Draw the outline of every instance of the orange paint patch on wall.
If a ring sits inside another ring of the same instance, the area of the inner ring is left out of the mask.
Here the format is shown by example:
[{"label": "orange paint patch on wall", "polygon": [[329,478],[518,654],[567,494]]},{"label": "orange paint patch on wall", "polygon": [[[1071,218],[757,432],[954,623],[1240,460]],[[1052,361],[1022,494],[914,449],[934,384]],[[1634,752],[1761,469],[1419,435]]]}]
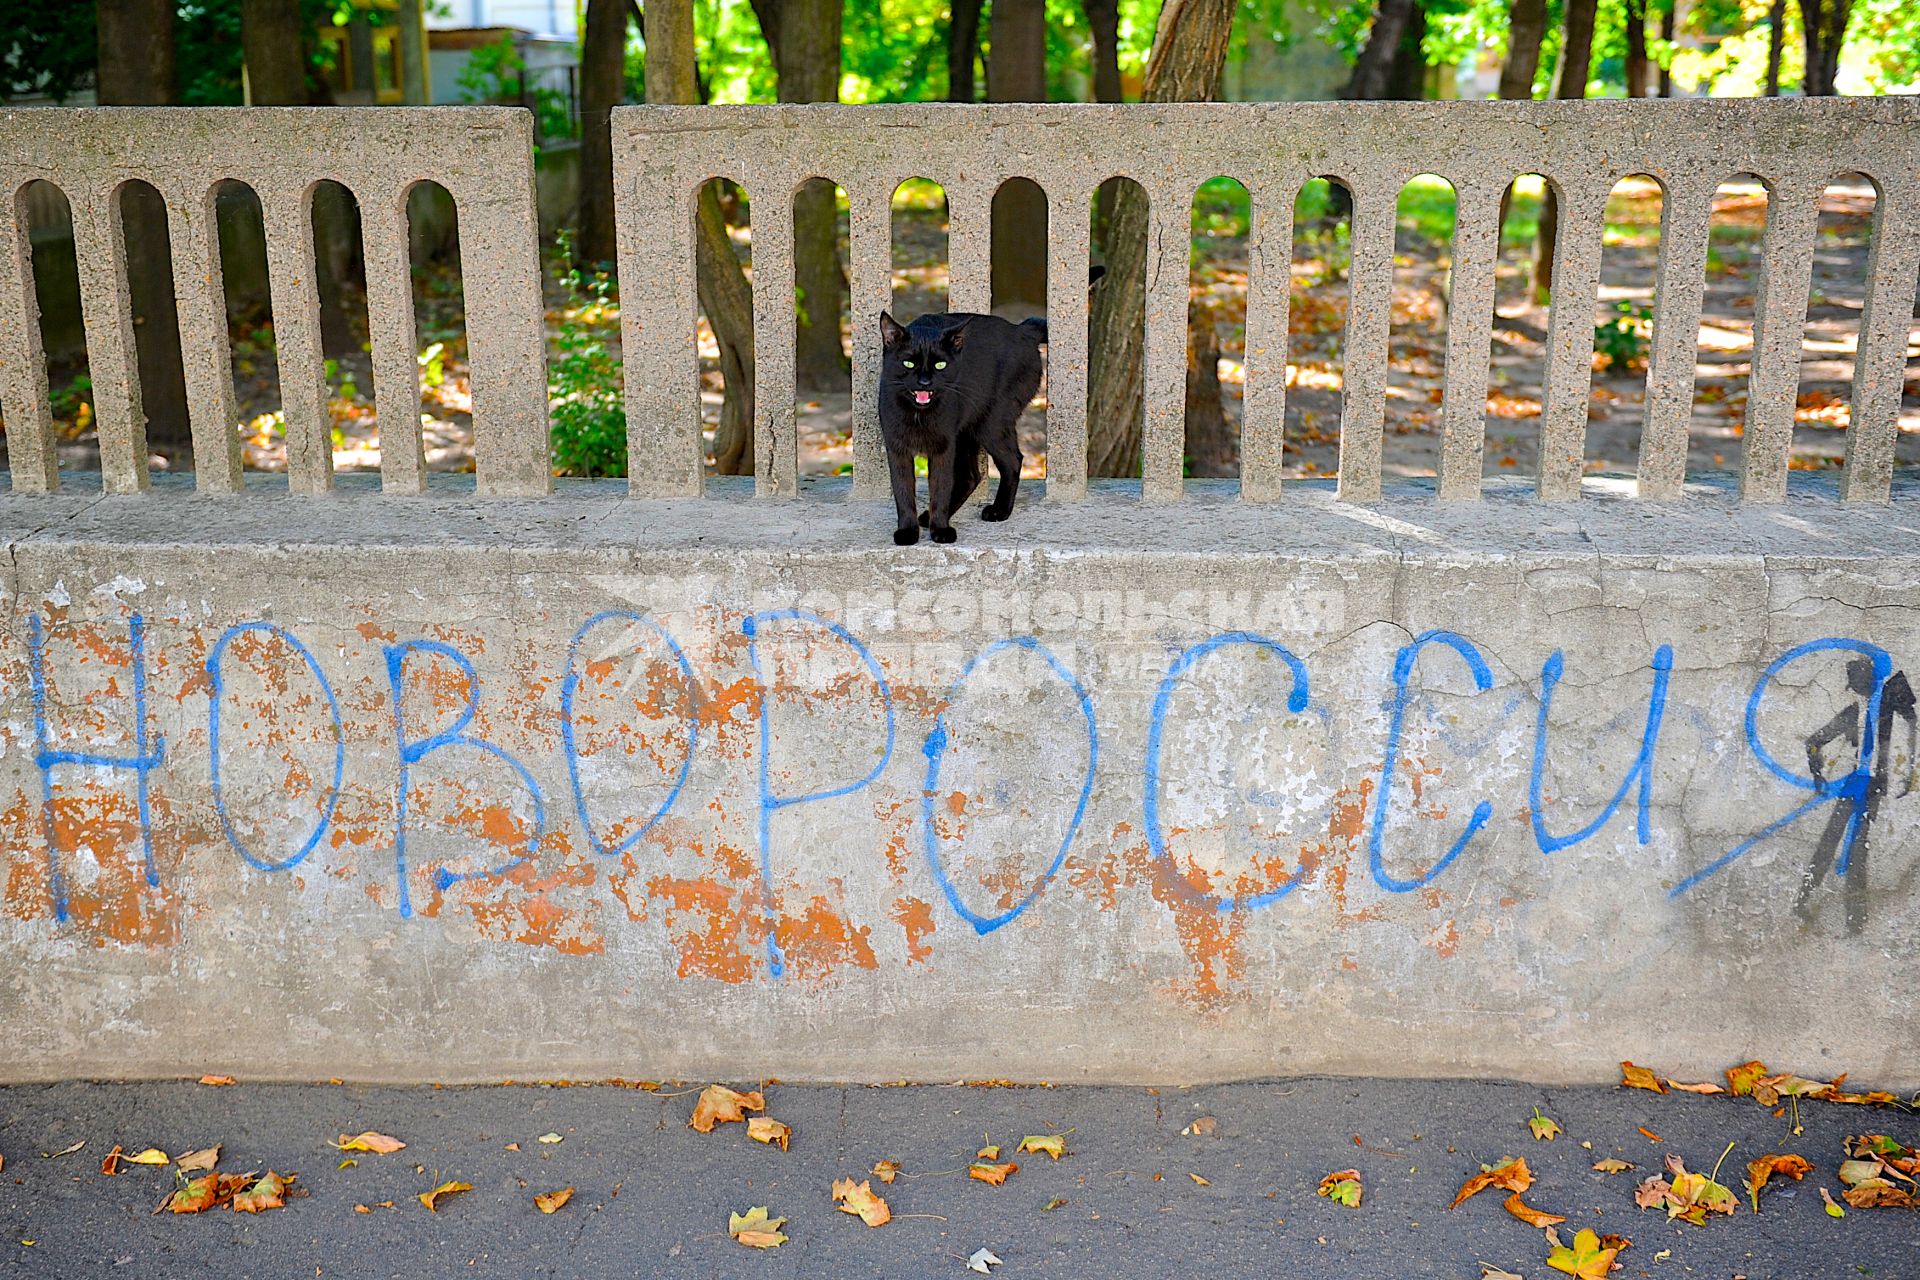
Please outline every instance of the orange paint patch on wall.
[{"label": "orange paint patch on wall", "polygon": [[647,880],[648,895],[667,904],[666,921],[669,937],[680,953],[678,977],[703,976],[734,984],[748,982],[754,975],[755,959],[750,924],[751,908],[744,896],[732,887],[708,878],[688,878],[660,875]]},{"label": "orange paint patch on wall", "polygon": [[[179,941],[181,902],[177,879],[162,868],[158,888],[146,884],[138,810],[129,787],[129,795],[68,788],[53,801],[53,846],[67,890],[68,926],[100,945],[113,942],[159,948],[171,947]],[[162,842],[156,839],[156,858]]]},{"label": "orange paint patch on wall", "polygon": [[877,969],[878,963],[870,941],[871,926],[857,926],[837,911],[824,895],[814,895],[802,913],[781,915],[775,925],[775,940],[786,959],[789,971],[803,980],[823,981],[841,967],[847,965],[869,970]]},{"label": "orange paint patch on wall", "polygon": [[931,960],[932,948],[925,940],[935,932],[936,926],[930,904],[919,898],[910,896],[897,899],[894,904],[894,918],[905,930],[908,967]]},{"label": "orange paint patch on wall", "polygon": [[[562,865],[551,875],[538,876],[533,863],[524,863],[495,880],[466,882],[475,895],[464,905],[482,935],[494,941],[510,941],[549,948],[565,955],[604,954],[604,940],[593,918],[596,904],[582,893],[586,909],[570,909],[562,899],[567,889],[589,891],[599,876],[592,863]],[[484,882],[487,892],[476,889]]]}]

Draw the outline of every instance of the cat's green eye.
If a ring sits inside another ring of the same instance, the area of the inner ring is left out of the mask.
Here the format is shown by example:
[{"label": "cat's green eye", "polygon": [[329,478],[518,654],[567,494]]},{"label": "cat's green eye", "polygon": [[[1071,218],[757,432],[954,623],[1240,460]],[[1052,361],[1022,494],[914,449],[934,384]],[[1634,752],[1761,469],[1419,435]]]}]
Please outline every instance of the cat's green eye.
[{"label": "cat's green eye", "polygon": [[942,370],[947,367],[947,361],[937,361],[933,367],[937,370]]},{"label": "cat's green eye", "polygon": [[902,362],[905,368],[911,369],[915,367],[914,361],[908,360]]}]

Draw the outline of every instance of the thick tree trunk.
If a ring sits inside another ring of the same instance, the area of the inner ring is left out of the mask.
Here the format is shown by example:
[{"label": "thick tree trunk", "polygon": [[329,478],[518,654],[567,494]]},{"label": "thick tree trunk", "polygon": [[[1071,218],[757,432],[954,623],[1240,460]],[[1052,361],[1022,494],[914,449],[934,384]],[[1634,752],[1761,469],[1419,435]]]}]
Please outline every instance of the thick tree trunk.
[{"label": "thick tree trunk", "polygon": [[978,54],[979,24],[982,0],[952,0],[948,36],[947,56],[948,74],[948,101],[970,103],[975,100],[975,65]]},{"label": "thick tree trunk", "polygon": [[[995,303],[1044,307],[1046,300],[1047,203],[1038,186],[1018,184],[999,192],[992,209],[991,294]],[[990,34],[987,67],[987,99],[992,102],[1044,102],[1047,96],[1045,0],[994,0],[990,8]]]},{"label": "thick tree trunk", "polygon": [[1779,97],[1784,43],[1786,12],[1786,0],[1772,0],[1768,16],[1769,32],[1765,87],[1764,92],[1767,97]]},{"label": "thick tree trunk", "polygon": [[[1094,292],[1090,357],[1088,421],[1090,475],[1127,476],[1139,475],[1143,410],[1144,334],[1136,319],[1144,308],[1149,212],[1145,193],[1131,184],[1122,187],[1115,201],[1106,257],[1107,274]],[[1141,97],[1147,102],[1208,101],[1218,94],[1235,8],[1235,0],[1164,0]]]},{"label": "thick tree trunk", "polygon": [[1388,97],[1396,61],[1399,57],[1403,39],[1418,5],[1416,0],[1380,0],[1368,39],[1359,56],[1343,96],[1351,100],[1376,100]]},{"label": "thick tree trunk", "polygon": [[[1567,0],[1564,18],[1565,37],[1552,96],[1558,99],[1584,99],[1590,73],[1598,0]],[[1552,285],[1552,266],[1557,247],[1557,202],[1550,185],[1544,194],[1539,229],[1534,270],[1534,289],[1537,299],[1549,298]]]},{"label": "thick tree trunk", "polygon": [[1427,69],[1423,48],[1426,31],[1426,14],[1423,6],[1416,3],[1403,29],[1399,44],[1394,53],[1384,97],[1388,100],[1417,101],[1426,97]]},{"label": "thick tree trunk", "polygon": [[[145,185],[127,188],[118,201],[126,249],[126,269],[136,336],[136,361],[149,444],[181,466],[191,466],[191,440],[166,208],[157,192]],[[100,0],[97,11],[98,64],[97,101],[102,105],[160,106],[177,103],[173,0]]]},{"label": "thick tree trunk", "polygon": [[[697,288],[700,304],[713,329],[719,349],[724,386],[723,410],[713,446],[719,474],[751,474],[754,469],[753,431],[754,355],[751,291],[728,236],[718,200],[711,183],[702,188],[697,203],[696,226]],[[645,75],[648,102],[664,104],[696,104],[702,99],[696,71],[692,0],[647,0],[644,11]]]},{"label": "thick tree trunk", "polygon": [[625,51],[629,0],[587,0],[579,84],[582,127],[580,167],[580,229],[575,252],[583,263],[605,263],[616,257],[610,112],[624,97]]},{"label": "thick tree trunk", "polygon": [[1084,8],[1092,40],[1092,84],[1094,101],[1104,103],[1119,103],[1123,101],[1123,90],[1118,57],[1118,0],[1085,0]]},{"label": "thick tree trunk", "polygon": [[[837,214],[832,186],[822,182],[804,184],[793,196],[795,275],[798,310],[796,326],[796,384],[802,389],[819,390],[846,386],[846,363],[840,337],[844,277],[837,256]],[[778,100],[791,103],[837,102],[841,65],[842,8],[840,0],[754,0],[753,7],[774,59]]]},{"label": "thick tree trunk", "polygon": [[1643,98],[1649,96],[1650,68],[1647,44],[1647,19],[1646,0],[1624,0],[1623,9],[1626,42],[1625,81],[1626,96],[1630,98]]},{"label": "thick tree trunk", "polygon": [[242,46],[249,102],[254,105],[305,105],[309,100],[303,49],[300,0],[241,0]]},{"label": "thick tree trunk", "polygon": [[1231,477],[1237,473],[1237,447],[1225,414],[1218,370],[1220,351],[1218,336],[1219,317],[1216,306],[1203,302],[1195,306],[1189,322],[1185,412],[1185,449],[1193,477]]},{"label": "thick tree trunk", "polygon": [[1497,95],[1501,100],[1528,100],[1532,98],[1547,21],[1547,0],[1516,0],[1511,8],[1506,59],[1503,64]]},{"label": "thick tree trunk", "polygon": [[1807,96],[1834,96],[1837,92],[1837,76],[1840,54],[1850,15],[1852,0],[1800,0],[1806,67],[1803,91]]}]

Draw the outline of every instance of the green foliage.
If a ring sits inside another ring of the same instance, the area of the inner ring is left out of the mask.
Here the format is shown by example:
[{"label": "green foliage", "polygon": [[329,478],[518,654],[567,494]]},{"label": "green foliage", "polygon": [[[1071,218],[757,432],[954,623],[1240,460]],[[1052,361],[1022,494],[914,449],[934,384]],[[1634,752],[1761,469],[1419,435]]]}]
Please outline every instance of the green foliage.
[{"label": "green foliage", "polygon": [[60,103],[90,78],[96,62],[95,6],[90,3],[45,4],[44,0],[0,0],[0,67],[0,99],[45,94]]},{"label": "green foliage", "polygon": [[1652,306],[1637,306],[1625,299],[1615,302],[1613,318],[1595,326],[1594,345],[1605,369],[1617,371],[1629,369],[1645,362],[1653,316]]},{"label": "green foliage", "polygon": [[1451,243],[1456,221],[1457,199],[1451,184],[1436,175],[1425,174],[1416,176],[1404,185],[1398,197],[1397,215],[1400,226],[1410,231],[1427,246],[1437,248]]},{"label": "green foliage", "polygon": [[566,292],[548,366],[552,461],[559,474],[588,477],[615,477],[627,475],[627,430],[620,366],[609,345],[618,323],[617,290],[612,276],[604,270],[584,270],[573,264],[571,237],[563,231],[555,244],[556,272]]}]

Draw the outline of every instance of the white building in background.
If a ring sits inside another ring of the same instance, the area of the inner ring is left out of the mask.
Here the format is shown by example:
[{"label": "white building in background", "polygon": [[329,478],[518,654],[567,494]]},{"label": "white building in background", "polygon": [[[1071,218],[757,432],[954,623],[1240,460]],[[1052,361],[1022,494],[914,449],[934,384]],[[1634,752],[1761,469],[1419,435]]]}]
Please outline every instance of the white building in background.
[{"label": "white building in background", "polygon": [[440,5],[429,8],[426,21],[429,30],[514,27],[536,37],[573,41],[578,38],[578,15],[576,0],[444,0]]}]

